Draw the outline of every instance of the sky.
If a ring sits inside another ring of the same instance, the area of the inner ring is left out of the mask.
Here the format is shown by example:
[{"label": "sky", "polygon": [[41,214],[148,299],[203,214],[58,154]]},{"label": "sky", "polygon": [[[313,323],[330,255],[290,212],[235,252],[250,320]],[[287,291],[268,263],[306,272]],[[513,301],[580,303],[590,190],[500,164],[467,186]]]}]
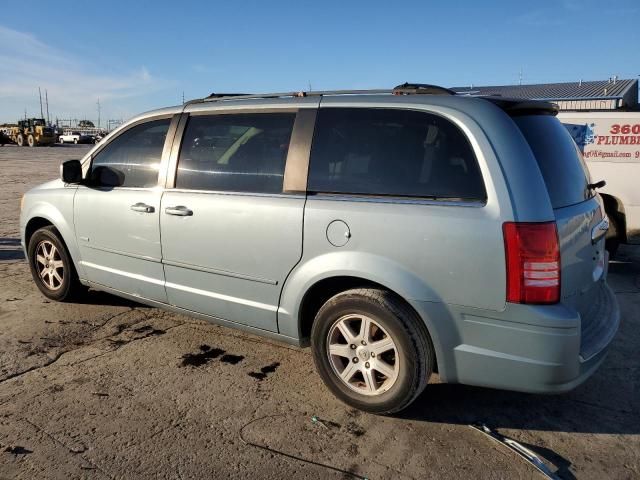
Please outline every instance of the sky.
[{"label": "sky", "polygon": [[102,126],[109,119],[125,119],[146,110],[182,103],[183,92],[186,99],[205,96],[212,92],[255,92],[366,88],[390,88],[406,81],[451,86],[515,84],[519,82],[532,83],[606,79],[616,74],[620,78],[637,78],[640,73],[640,1],[632,0],[606,2],[591,0],[484,1],[323,1],[170,1],[116,0],[71,4],[29,1],[30,15],[7,0],[0,0],[0,122],[14,122],[25,114],[40,117],[38,87],[47,91],[51,118],[87,118],[97,122],[99,98]]}]

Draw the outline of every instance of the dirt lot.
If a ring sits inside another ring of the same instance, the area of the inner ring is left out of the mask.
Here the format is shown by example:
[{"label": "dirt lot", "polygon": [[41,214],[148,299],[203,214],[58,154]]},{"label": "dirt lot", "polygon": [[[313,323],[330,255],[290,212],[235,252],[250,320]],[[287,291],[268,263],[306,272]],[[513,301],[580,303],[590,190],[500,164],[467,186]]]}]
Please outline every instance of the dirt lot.
[{"label": "dirt lot", "polygon": [[[356,412],[335,400],[316,377],[309,352],[94,292],[81,304],[59,304],[46,301],[32,282],[19,245],[18,218],[20,195],[31,187],[56,176],[60,160],[81,157],[88,147],[72,146],[30,149],[6,146],[0,149],[0,478],[168,478],[384,478],[395,479],[442,478],[541,478],[539,473],[507,449],[467,426],[473,422],[484,423],[519,441],[546,458],[562,479],[640,478],[640,247],[623,247],[619,261],[610,265],[610,281],[621,305],[623,323],[607,361],[589,382],[564,396],[537,396],[438,383],[437,376],[410,410],[393,418],[382,418]],[[324,424],[312,423],[312,415],[320,416]]]}]

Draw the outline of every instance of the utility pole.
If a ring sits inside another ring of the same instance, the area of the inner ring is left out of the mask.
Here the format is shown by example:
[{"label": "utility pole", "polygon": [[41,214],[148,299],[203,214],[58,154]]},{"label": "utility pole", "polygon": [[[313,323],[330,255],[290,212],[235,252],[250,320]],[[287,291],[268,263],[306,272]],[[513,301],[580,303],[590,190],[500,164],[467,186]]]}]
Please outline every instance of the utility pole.
[{"label": "utility pole", "polygon": [[45,89],[46,111],[47,113],[47,124],[50,125],[49,107],[48,100],[48,91],[49,90]]},{"label": "utility pole", "polygon": [[41,90],[39,86],[39,93],[40,103],[41,117],[39,118],[44,118],[43,108],[42,101]]},{"label": "utility pole", "polygon": [[521,87],[522,83],[523,75],[522,66],[519,71],[519,84]]},{"label": "utility pole", "polygon": [[100,128],[101,118],[101,107],[99,97],[98,97],[97,101],[98,119],[98,128]]}]

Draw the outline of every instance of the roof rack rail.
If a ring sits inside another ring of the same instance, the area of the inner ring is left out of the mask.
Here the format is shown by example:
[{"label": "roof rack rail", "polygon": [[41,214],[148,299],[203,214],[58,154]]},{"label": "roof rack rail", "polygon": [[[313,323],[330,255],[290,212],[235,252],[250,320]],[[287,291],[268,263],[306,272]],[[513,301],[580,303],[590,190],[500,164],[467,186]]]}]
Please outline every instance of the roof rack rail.
[{"label": "roof rack rail", "polygon": [[228,97],[232,97],[248,95],[249,94],[243,93],[218,93],[212,92],[211,94],[204,98],[215,98]]},{"label": "roof rack rail", "polygon": [[338,95],[388,94],[401,95],[417,94],[448,95],[455,95],[456,92],[443,87],[425,84],[415,84],[405,83],[397,86],[393,89],[346,90],[306,91],[287,92],[258,94],[222,93],[219,94],[213,93],[204,98],[196,99],[185,102],[185,106],[191,104],[218,101],[253,99],[261,99],[284,98],[289,97],[294,98],[298,97]]},{"label": "roof rack rail", "polygon": [[440,95],[455,95],[458,93],[448,88],[435,85],[428,84],[410,83],[406,82],[393,88],[392,93],[395,95],[421,94]]}]

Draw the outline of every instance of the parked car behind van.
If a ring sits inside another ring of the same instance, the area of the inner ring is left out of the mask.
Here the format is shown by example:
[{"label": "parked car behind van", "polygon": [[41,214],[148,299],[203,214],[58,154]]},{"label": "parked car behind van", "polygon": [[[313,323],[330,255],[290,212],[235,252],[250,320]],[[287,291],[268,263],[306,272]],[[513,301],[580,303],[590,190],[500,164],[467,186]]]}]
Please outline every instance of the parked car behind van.
[{"label": "parked car behind van", "polygon": [[606,247],[614,255],[621,243],[640,243],[640,189],[637,182],[640,177],[640,112],[560,112],[558,117],[572,135],[583,155],[591,173],[598,178],[606,181],[606,186],[601,189],[601,196],[610,225],[606,240]]},{"label": "parked car behind van", "polygon": [[421,393],[435,370],[443,381],[538,393],[565,392],[585,381],[603,361],[619,324],[618,304],[606,283],[607,261],[604,243],[608,222],[594,184],[553,104],[491,97],[464,97],[439,87],[405,84],[391,91],[352,91],[233,96],[217,95],[140,115],[115,131],[82,159],[64,162],[59,179],[37,187],[25,195],[20,220],[22,240],[36,285],[46,297],[65,302],[82,295],[88,286],[152,305],[299,345],[310,345],[318,372],[332,393],[349,405],[375,413],[393,413],[405,408]]}]

